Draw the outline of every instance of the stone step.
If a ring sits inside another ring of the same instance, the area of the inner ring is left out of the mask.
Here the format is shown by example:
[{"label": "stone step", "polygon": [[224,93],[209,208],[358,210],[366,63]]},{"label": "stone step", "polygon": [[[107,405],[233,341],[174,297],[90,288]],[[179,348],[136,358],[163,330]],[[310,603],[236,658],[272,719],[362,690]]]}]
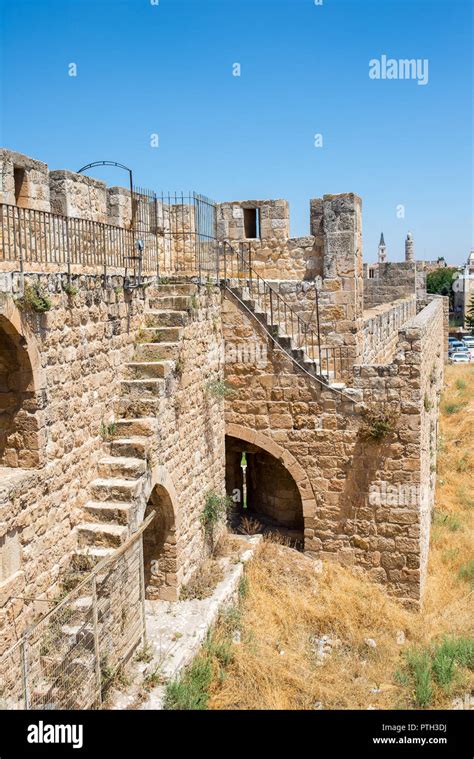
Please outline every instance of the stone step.
[{"label": "stone step", "polygon": [[178,358],[180,350],[180,346],[179,342],[168,342],[165,341],[157,343],[146,343],[136,344],[135,348],[134,357],[135,362],[142,362],[140,361],[150,362],[166,360],[175,360]]},{"label": "stone step", "polygon": [[110,524],[127,525],[129,524],[131,512],[133,507],[132,503],[116,501],[118,502],[109,501],[111,502],[94,501],[90,500],[83,506],[89,516],[98,522]]},{"label": "stone step", "polygon": [[[198,285],[194,283],[181,283],[172,282],[165,284],[159,284],[156,289],[158,296],[165,295],[169,296],[184,295],[192,295],[198,293]],[[151,303],[153,299],[151,297],[150,302]]]},{"label": "stone step", "polygon": [[121,438],[149,437],[155,434],[157,427],[157,420],[153,417],[145,418],[147,417],[129,418],[116,419],[116,434],[117,440],[112,441],[111,445],[120,441]]},{"label": "stone step", "polygon": [[129,397],[123,396],[115,400],[115,407],[117,414],[122,420],[131,419],[136,419],[142,417],[155,417],[155,420],[161,409],[162,398],[154,397],[143,398],[130,396]]},{"label": "stone step", "polygon": [[134,361],[126,364],[126,375],[132,379],[161,378],[164,378],[171,374],[175,365],[174,361],[162,360],[160,361],[141,361],[143,362]]},{"label": "stone step", "polygon": [[88,615],[92,610],[92,596],[86,595],[80,597],[73,600],[69,603],[69,607],[75,616],[82,619]]},{"label": "stone step", "polygon": [[61,631],[64,637],[66,643],[70,648],[76,644],[79,644],[88,649],[92,649],[94,646],[94,637],[93,626],[88,624],[82,625],[79,624],[73,625],[68,624],[61,627]]},{"label": "stone step", "polygon": [[193,300],[191,296],[179,295],[159,295],[150,300],[150,304],[153,304],[154,308],[186,311],[193,306]]},{"label": "stone step", "polygon": [[114,555],[116,549],[107,547],[88,546],[90,547],[78,548],[76,549],[72,559],[73,566],[78,564],[82,567],[84,560],[87,560],[88,565],[92,567],[104,559]]},{"label": "stone step", "polygon": [[113,547],[118,548],[121,544],[125,542],[129,534],[127,527],[123,525],[99,523],[100,522],[91,522],[89,523],[82,523],[77,526],[77,529],[80,547],[95,546]]},{"label": "stone step", "polygon": [[153,310],[145,313],[145,323],[146,327],[152,327],[156,328],[165,327],[175,327],[184,326],[188,321],[188,315],[185,311],[165,310]]},{"label": "stone step", "polygon": [[131,457],[117,456],[110,455],[102,458],[98,464],[98,472],[99,476],[104,478],[113,477],[119,477],[125,479],[136,479],[142,475],[146,469],[146,463],[143,459]]},{"label": "stone step", "polygon": [[120,385],[121,396],[129,396],[142,398],[147,397],[160,397],[164,395],[166,385],[164,379],[160,378],[147,378],[143,379],[121,380]]},{"label": "stone step", "polygon": [[140,489],[141,484],[141,480],[130,480],[118,478],[97,478],[91,482],[90,489],[93,500],[105,502],[108,501],[124,501],[129,502],[134,500]]},{"label": "stone step", "polygon": [[112,440],[109,445],[110,455],[114,456],[139,459],[146,459],[149,448],[149,442],[147,438],[143,436],[131,436]]},{"label": "stone step", "polygon": [[183,331],[182,327],[162,326],[164,327],[146,327],[141,329],[144,344],[151,343],[172,342],[179,342]]}]

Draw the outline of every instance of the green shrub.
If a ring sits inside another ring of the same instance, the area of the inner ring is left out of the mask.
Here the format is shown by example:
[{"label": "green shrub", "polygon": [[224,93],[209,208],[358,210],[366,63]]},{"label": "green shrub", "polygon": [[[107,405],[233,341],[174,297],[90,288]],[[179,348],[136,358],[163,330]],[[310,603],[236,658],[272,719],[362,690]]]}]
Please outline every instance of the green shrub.
[{"label": "green shrub", "polygon": [[74,287],[68,280],[63,286],[63,291],[70,297],[74,297],[78,292],[78,288]]},{"label": "green shrub", "polygon": [[388,435],[393,434],[396,430],[396,425],[397,417],[396,413],[391,410],[382,408],[373,407],[365,409],[363,423],[361,429],[362,436],[366,439],[374,441],[379,441]]},{"label": "green shrub", "polygon": [[406,657],[407,663],[414,685],[414,696],[416,704],[421,707],[427,707],[431,703],[433,696],[433,690],[431,680],[431,661],[428,651],[419,651],[413,650],[407,652]]},{"label": "green shrub", "polygon": [[164,708],[168,710],[206,710],[208,705],[209,697],[209,689],[212,677],[212,672],[211,661],[207,658],[201,656],[195,659],[195,660],[179,679],[169,683],[166,688]]},{"label": "green shrub", "polygon": [[206,386],[206,392],[213,397],[218,399],[222,399],[229,398],[235,395],[235,390],[226,382],[222,380],[216,380],[209,382]]},{"label": "green shrub", "polygon": [[465,402],[449,402],[451,403],[446,403],[444,406],[444,410],[447,415],[451,415],[457,413],[465,407]]},{"label": "green shrub", "polygon": [[459,578],[470,583],[472,588],[474,589],[474,560],[470,560],[470,561],[460,567],[459,572]]},{"label": "green shrub", "polygon": [[115,434],[117,427],[116,423],[113,421],[106,425],[102,420],[100,431],[101,436],[104,440],[108,440],[112,438]]},{"label": "green shrub", "polygon": [[206,529],[212,529],[219,521],[226,511],[227,507],[232,504],[232,499],[228,496],[220,496],[213,491],[209,491],[206,496],[205,503],[200,519]]},{"label": "green shrub", "polygon": [[50,298],[40,285],[39,283],[31,285],[25,284],[23,296],[16,301],[21,308],[39,313],[44,313],[48,311],[52,308],[52,302]]}]

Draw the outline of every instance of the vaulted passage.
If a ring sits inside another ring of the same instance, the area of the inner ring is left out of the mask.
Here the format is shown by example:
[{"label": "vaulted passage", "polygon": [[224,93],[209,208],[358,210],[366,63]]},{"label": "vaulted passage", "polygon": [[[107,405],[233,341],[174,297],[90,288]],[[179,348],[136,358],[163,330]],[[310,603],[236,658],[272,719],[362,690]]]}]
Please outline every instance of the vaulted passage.
[{"label": "vaulted passage", "polygon": [[[233,497],[235,505],[232,516],[232,529],[237,530],[245,529],[247,520],[252,520],[252,530],[260,532],[277,532],[289,538],[295,547],[303,548],[304,528],[303,510],[301,497],[293,477],[277,458],[255,445],[231,436],[226,436],[226,492]],[[246,486],[246,505],[244,505],[244,471]],[[245,459],[241,457],[245,451]]]},{"label": "vaulted passage", "polygon": [[22,344],[22,338],[16,331],[8,320],[1,316],[0,321],[0,465],[10,467],[35,467],[39,461],[38,421],[35,415],[37,405],[33,385],[32,370],[27,351]]},{"label": "vaulted passage", "polygon": [[175,521],[172,503],[169,495],[165,488],[160,485],[156,485],[150,496],[145,513],[145,520],[153,510],[156,516],[143,534],[143,549],[146,597],[150,600],[176,600],[177,594],[176,560],[177,556]]}]

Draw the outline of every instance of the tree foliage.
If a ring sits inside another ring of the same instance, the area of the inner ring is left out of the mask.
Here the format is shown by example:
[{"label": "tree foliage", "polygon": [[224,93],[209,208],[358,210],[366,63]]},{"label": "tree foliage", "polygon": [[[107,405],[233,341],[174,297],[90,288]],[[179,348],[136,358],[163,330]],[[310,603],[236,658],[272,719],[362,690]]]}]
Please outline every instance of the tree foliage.
[{"label": "tree foliage", "polygon": [[429,293],[449,296],[450,300],[450,306],[453,307],[453,300],[454,296],[453,285],[454,278],[458,271],[456,267],[444,267],[428,273],[427,278],[427,292]]}]

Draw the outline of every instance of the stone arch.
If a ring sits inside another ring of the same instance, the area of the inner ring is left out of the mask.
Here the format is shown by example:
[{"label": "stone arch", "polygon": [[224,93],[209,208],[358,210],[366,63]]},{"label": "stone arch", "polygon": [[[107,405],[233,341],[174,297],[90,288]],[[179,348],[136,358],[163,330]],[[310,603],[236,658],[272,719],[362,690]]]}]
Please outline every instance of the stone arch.
[{"label": "stone arch", "polygon": [[143,534],[143,554],[146,597],[150,600],[177,600],[179,589],[178,556],[178,521],[177,494],[171,477],[162,465],[157,465],[151,470],[144,489],[140,518],[140,522],[145,520],[151,512],[155,510],[155,517]]},{"label": "stone arch", "polygon": [[298,492],[301,499],[304,523],[305,529],[309,518],[314,519],[316,511],[316,498],[308,476],[303,468],[291,453],[262,432],[254,430],[232,423],[226,424],[226,435],[256,446],[272,456],[279,461],[291,476],[296,486]]},{"label": "stone arch", "polygon": [[29,468],[38,466],[43,461],[44,451],[44,443],[41,432],[44,424],[40,410],[44,404],[45,386],[39,352],[33,335],[29,332],[21,313],[10,298],[6,298],[0,305],[0,466]]}]

